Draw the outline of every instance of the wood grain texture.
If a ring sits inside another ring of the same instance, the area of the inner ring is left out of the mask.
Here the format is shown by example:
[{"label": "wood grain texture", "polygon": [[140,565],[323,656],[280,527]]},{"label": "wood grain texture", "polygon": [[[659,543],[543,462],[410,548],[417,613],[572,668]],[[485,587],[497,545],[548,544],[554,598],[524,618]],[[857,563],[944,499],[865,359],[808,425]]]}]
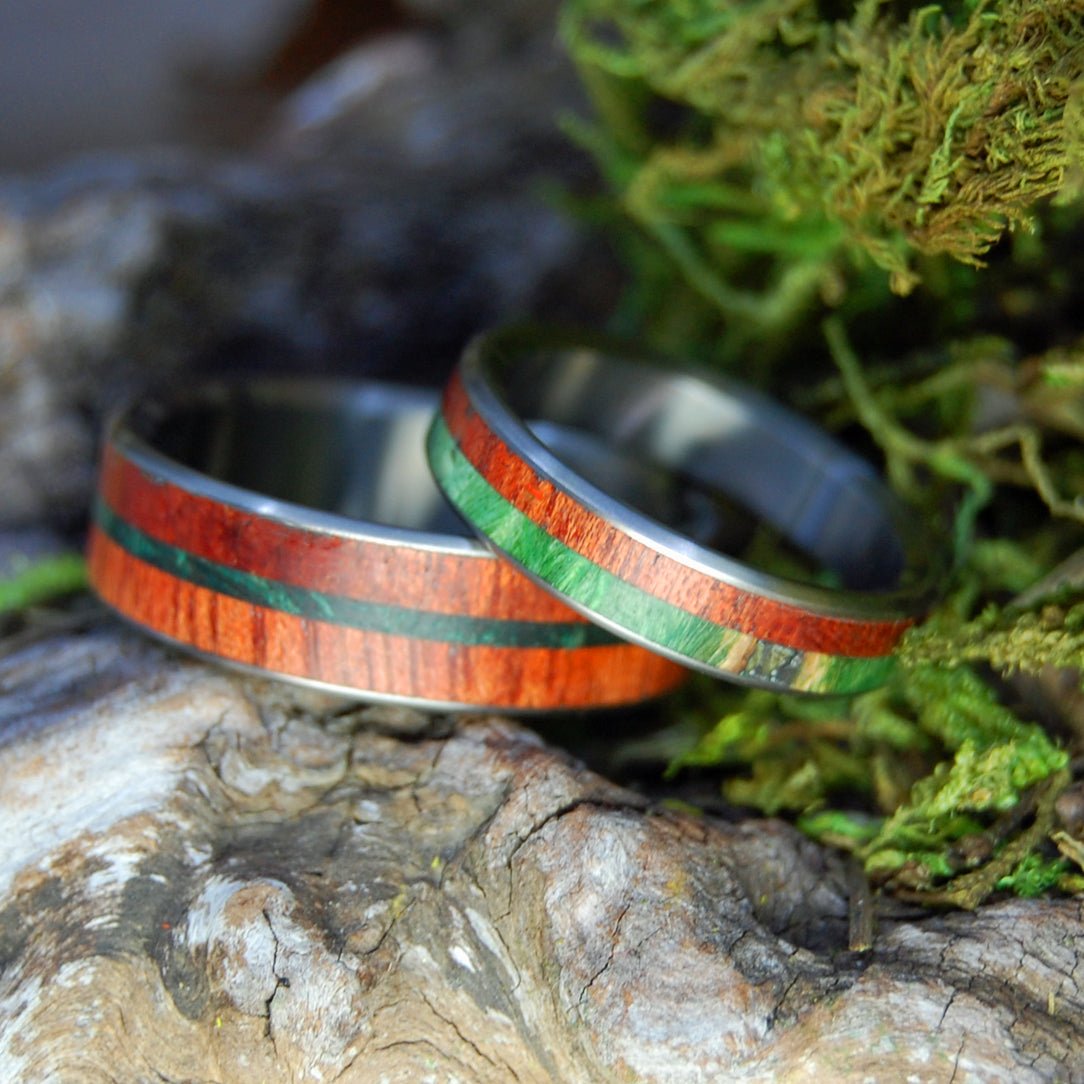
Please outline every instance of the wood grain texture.
[{"label": "wood grain texture", "polygon": [[379,542],[301,528],[231,506],[153,477],[110,445],[103,452],[98,493],[120,518],[156,539],[191,554],[276,581],[317,591],[433,612],[475,616],[498,620],[586,622],[581,616],[507,564],[481,548],[458,554]]},{"label": "wood grain texture", "polygon": [[678,665],[600,630],[478,544],[457,552],[439,552],[422,545],[349,536],[253,513],[153,475],[110,440],[103,455],[94,525],[88,540],[89,577],[95,592],[118,612],[169,641],[233,663],[373,696],[435,704],[522,710],[575,710],[635,703],[673,691],[688,675]]},{"label": "wood grain texture", "polygon": [[529,732],[500,719],[431,717],[390,707],[346,711],[340,701],[186,662],[109,623],[76,635],[53,635],[0,655],[0,826],[7,844],[0,851],[0,1079],[13,1084],[161,1081],[284,1084],[307,1080],[548,1084],[869,1081],[1031,1084],[1084,1079],[1084,912],[1079,901],[1012,901],[973,912],[882,922],[870,952],[848,953],[845,872],[835,860],[780,822],[699,819],[647,807],[643,799],[594,775]]},{"label": "wood grain texture", "polygon": [[[852,656],[802,648],[765,639],[743,629],[721,624],[672,603],[661,590],[651,591],[584,555],[574,546],[555,536],[497,490],[470,462],[441,418],[432,424],[428,441],[431,467],[445,495],[494,547],[588,613],[712,673],[732,675],[735,679],[773,688],[816,693],[851,694],[883,684],[895,664],[891,653]],[[747,596],[751,612],[765,599]],[[659,554],[661,572],[672,574]],[[814,626],[819,618],[806,614],[807,623]],[[626,534],[620,536],[637,546],[641,544]]]},{"label": "wood grain texture", "polygon": [[872,657],[888,653],[914,619],[884,620],[857,620],[827,616],[745,591],[651,548],[583,506],[538,473],[503,442],[474,408],[456,371],[446,387],[442,408],[445,423],[465,456],[497,493],[545,531],[585,558],[632,585],[702,619],[785,647],[834,655]]}]

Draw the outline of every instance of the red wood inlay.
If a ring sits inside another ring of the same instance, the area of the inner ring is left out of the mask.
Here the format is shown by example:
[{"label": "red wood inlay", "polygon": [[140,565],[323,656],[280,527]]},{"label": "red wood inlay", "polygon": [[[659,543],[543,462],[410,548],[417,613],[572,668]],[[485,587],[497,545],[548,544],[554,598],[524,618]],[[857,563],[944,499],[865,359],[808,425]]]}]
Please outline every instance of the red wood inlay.
[{"label": "red wood inlay", "polygon": [[200,557],[298,587],[374,602],[436,612],[497,619],[583,623],[586,619],[518,572],[512,565],[485,552],[446,554],[399,545],[388,545],[310,531],[246,512],[152,478],[110,445],[104,453],[98,489],[111,509],[121,518],[156,539]]},{"label": "red wood inlay", "polygon": [[377,694],[513,709],[576,709],[628,703],[669,692],[683,681],[687,672],[672,662],[628,643],[571,650],[461,645],[370,632],[299,617],[248,603],[181,580],[130,555],[96,527],[92,527],[87,549],[91,583],[106,602],[137,623],[204,652],[245,665]]},{"label": "red wood inlay", "polygon": [[801,650],[855,657],[874,657],[887,654],[914,620],[858,620],[824,616],[739,589],[646,546],[589,511],[537,473],[494,434],[472,406],[456,370],[445,389],[442,409],[446,424],[466,457],[493,488],[519,511],[582,556],[642,590],[705,620],[753,635],[759,639]]}]

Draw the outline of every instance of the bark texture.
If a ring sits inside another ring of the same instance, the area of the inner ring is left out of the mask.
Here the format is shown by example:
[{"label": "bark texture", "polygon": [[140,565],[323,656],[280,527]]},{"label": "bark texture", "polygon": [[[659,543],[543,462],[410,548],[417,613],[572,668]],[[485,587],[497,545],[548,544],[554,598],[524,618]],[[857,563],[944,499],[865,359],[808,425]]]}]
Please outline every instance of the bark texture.
[{"label": "bark texture", "polygon": [[1079,903],[1021,902],[885,927],[871,953],[848,953],[843,872],[818,849],[778,822],[727,823],[659,811],[581,767],[522,727],[501,719],[429,717],[400,709],[364,708],[182,661],[97,620],[83,632],[51,633],[11,650],[0,664],[0,824],[0,1079],[15,1081],[711,1081],[881,1080],[1019,1082],[1084,1079],[1080,962],[1084,933]]}]

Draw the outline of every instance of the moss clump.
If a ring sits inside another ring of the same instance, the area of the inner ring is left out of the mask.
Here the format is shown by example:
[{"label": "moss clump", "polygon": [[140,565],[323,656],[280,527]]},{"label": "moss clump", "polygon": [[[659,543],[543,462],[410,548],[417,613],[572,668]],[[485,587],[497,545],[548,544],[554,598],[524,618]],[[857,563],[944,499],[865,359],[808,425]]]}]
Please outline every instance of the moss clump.
[{"label": "moss clump", "polygon": [[1084,6],[1077,0],[1038,4],[1023,0],[925,5],[865,0],[851,6],[806,0],[566,0],[563,33],[594,95],[600,122],[580,135],[594,151],[624,215],[659,247],[690,289],[726,319],[730,347],[773,341],[823,301],[860,307],[882,303],[884,277],[896,293],[907,294],[923,279],[923,260],[941,255],[977,267],[1007,231],[1032,227],[1035,204],[1049,195],[1076,196],[1084,174]]},{"label": "moss clump", "polygon": [[[891,484],[940,530],[956,561],[941,604],[901,645],[898,671],[888,688],[846,701],[810,702],[733,690],[706,690],[696,710],[703,737],[673,765],[717,767],[731,802],[794,817],[811,835],[855,853],[876,885],[929,902],[973,907],[994,892],[1036,893],[1082,886],[1084,831],[1058,825],[1054,806],[1070,782],[1069,759],[1084,743],[1072,714],[1084,663],[1084,559],[1070,557],[1084,542],[1084,296],[1084,3],[964,0],[933,5],[867,0],[852,4],[783,0],[565,0],[562,30],[595,104],[594,120],[570,125],[599,163],[608,191],[587,207],[618,241],[629,271],[629,290],[614,323],[663,347],[731,367],[881,458]],[[1048,686],[1052,667],[1076,676],[1068,696],[1038,697],[1016,675],[1037,673]]]},{"label": "moss clump", "polygon": [[872,882],[926,902],[974,906],[994,890],[1036,885],[1036,877],[1014,879],[1014,871],[1027,858],[1029,870],[1056,868],[1040,855],[1055,828],[1054,803],[1068,781],[1068,755],[1041,727],[1020,721],[968,666],[936,667],[922,664],[903,671],[889,688],[848,701],[812,702],[760,693],[750,694],[705,733],[698,744],[676,760],[670,769],[709,765],[732,769],[723,789],[729,800],[773,814],[792,813],[802,828],[816,838],[857,854]]}]

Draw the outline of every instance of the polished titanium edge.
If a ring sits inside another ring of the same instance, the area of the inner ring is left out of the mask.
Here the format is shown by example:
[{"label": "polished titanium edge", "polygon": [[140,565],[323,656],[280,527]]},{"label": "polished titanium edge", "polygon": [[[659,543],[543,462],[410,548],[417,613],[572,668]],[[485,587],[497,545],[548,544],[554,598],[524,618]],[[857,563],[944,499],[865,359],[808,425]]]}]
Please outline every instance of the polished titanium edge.
[{"label": "polished titanium edge", "polygon": [[[469,554],[485,560],[497,557],[476,538],[393,526],[362,520],[263,495],[192,468],[154,449],[133,427],[133,415],[144,407],[136,402],[119,410],[106,425],[106,440],[147,473],[237,510],[280,521],[288,527],[396,547],[404,545],[433,552]],[[360,392],[355,382],[312,378],[298,379],[260,378],[257,387],[263,396],[270,394],[288,404],[295,385],[310,404],[337,406],[344,397],[378,399],[414,408],[420,405],[435,411],[438,403],[438,393],[428,389],[403,388],[369,381]],[[187,395],[171,398],[169,405],[214,405],[214,398],[249,392],[238,382],[214,381]]]},{"label": "polished titanium edge", "polygon": [[[680,671],[667,663],[664,674],[657,659],[651,666],[629,672],[632,656],[621,667],[626,677],[583,682],[576,676],[596,647],[624,650],[632,647],[597,626],[584,625],[569,608],[569,622],[546,618],[537,622],[499,616],[467,617],[460,622],[472,636],[461,641],[465,650],[489,647],[529,656],[533,652],[580,658],[580,664],[555,663],[556,698],[547,702],[549,683],[515,686],[503,669],[495,683],[483,677],[482,685],[451,678],[448,689],[463,691],[464,697],[424,696],[424,685],[410,685],[411,691],[369,688],[366,683],[344,684],[223,654],[196,639],[172,635],[166,626],[158,627],[103,595],[106,606],[160,641],[182,648],[185,652],[240,671],[334,693],[355,700],[408,705],[433,710],[477,711],[496,710],[529,714],[607,709],[647,702],[672,690],[680,682]],[[274,521],[287,530],[310,535],[329,535],[365,545],[384,545],[483,562],[487,569],[500,559],[475,538],[386,525],[263,496],[256,491],[220,479],[154,448],[132,420],[132,406],[115,416],[107,429],[107,444],[116,458],[155,484],[167,484],[183,494],[260,519]],[[246,386],[216,382],[212,387],[150,404],[165,417],[180,406],[216,410],[233,393],[251,400],[253,387],[277,397],[281,406],[293,407],[299,393],[310,405],[334,410],[363,388],[365,399],[380,398],[384,414],[394,414],[397,403],[414,412],[421,406],[427,416],[436,412],[438,397],[436,391],[357,382],[263,379]],[[404,636],[454,648],[458,640],[409,632],[368,628],[368,621],[343,623],[361,632]],[[205,584],[179,570],[152,565],[176,581],[249,602],[248,595]],[[143,559],[108,532],[105,516],[97,529],[131,560]],[[469,689],[488,685],[505,691],[490,699],[469,696]],[[503,642],[503,633],[519,631],[525,639],[521,642]],[[529,640],[530,627],[543,630],[538,643]],[[456,621],[434,609],[435,623]],[[417,460],[429,482],[420,445]],[[372,603],[373,610],[396,608],[385,603]],[[496,634],[491,638],[484,635],[487,622]],[[286,608],[283,615],[298,617]]]},{"label": "polished titanium edge", "polygon": [[[788,419],[799,438],[813,433],[821,444],[829,443],[863,468],[875,485],[878,498],[902,545],[908,571],[918,574],[913,586],[878,591],[826,588],[769,574],[700,545],[593,485],[565,464],[533,434],[496,386],[494,371],[500,351],[513,356],[518,349],[590,349],[603,354],[625,354],[650,365],[651,356],[607,340],[529,328],[509,328],[478,336],[465,349],[459,371],[467,396],[490,430],[537,472],[587,510],[634,539],[680,563],[748,593],[806,609],[812,614],[853,620],[889,620],[921,616],[936,596],[936,582],[944,572],[936,550],[924,539],[902,505],[876,477],[870,465],[806,421],[758,393],[733,381],[696,371],[684,371],[675,375],[700,381],[719,394],[740,398],[755,418],[767,405],[773,420]],[[594,621],[601,615],[588,613]]]}]

